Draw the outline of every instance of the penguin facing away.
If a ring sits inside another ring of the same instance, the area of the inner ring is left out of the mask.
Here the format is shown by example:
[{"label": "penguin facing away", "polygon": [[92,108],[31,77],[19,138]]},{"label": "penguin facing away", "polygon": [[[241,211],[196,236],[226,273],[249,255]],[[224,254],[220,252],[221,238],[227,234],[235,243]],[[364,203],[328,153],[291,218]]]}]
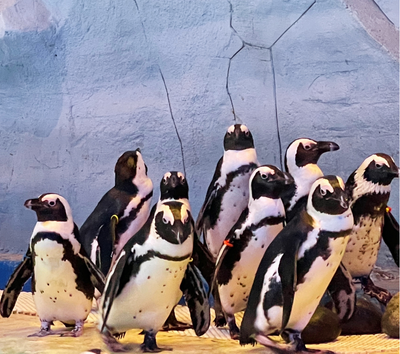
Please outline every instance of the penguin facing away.
[{"label": "penguin facing away", "polygon": [[216,264],[215,279],[223,311],[227,321],[232,339],[239,339],[239,329],[236,324],[234,314],[245,309],[250,291],[258,266],[265,251],[274,238],[283,228],[285,210],[280,196],[294,181],[289,175],[282,172],[273,165],[265,165],[254,170],[249,180],[249,201],[248,206],[242,213],[239,219],[229,233],[220,252]]},{"label": "penguin facing away", "polygon": [[107,274],[111,264],[116,258],[125,243],[131,237],[141,228],[146,221],[150,212],[151,200],[153,193],[153,185],[151,180],[147,175],[147,167],[144,162],[140,149],[133,151],[126,151],[119,158],[115,166],[115,186],[106,193],[101,199],[93,211],[85,221],[80,229],[80,234],[82,239],[82,243],[86,251],[90,256],[92,261],[97,263],[103,274]]},{"label": "penguin facing away", "polygon": [[[388,228],[384,229],[384,223],[390,216],[389,212],[386,210],[391,190],[391,183],[393,179],[399,176],[399,171],[392,157],[383,153],[378,153],[370,156],[365,159],[358,169],[351,174],[346,183],[346,188],[350,197],[351,207],[354,217],[354,225],[342,262],[353,278],[359,278],[363,287],[365,292],[371,296],[375,297],[381,302],[385,304],[389,301],[391,297],[390,293],[386,290],[375,286],[369,276],[376,262],[382,238],[389,240],[394,239],[398,240],[399,236],[398,231],[393,233],[387,232]],[[382,232],[386,230],[386,235]]]},{"label": "penguin facing away", "polygon": [[94,293],[94,284],[101,293],[104,288],[104,277],[87,256],[79,241],[78,227],[73,222],[71,209],[67,201],[61,195],[48,193],[36,198],[25,201],[25,207],[34,210],[37,215],[37,221],[31,237],[29,248],[24,259],[11,276],[0,301],[0,312],[3,317],[9,317],[25,282],[31,277],[33,299],[41,322],[41,327],[38,333],[31,335],[41,337],[52,334],[58,334],[50,330],[54,320],[59,320],[67,326],[74,326],[74,330],[61,335],[78,337],[82,334],[84,322],[91,310]]},{"label": "penguin facing away", "polygon": [[299,138],[290,143],[285,154],[285,171],[291,174],[295,182],[290,190],[282,196],[286,211],[286,221],[289,222],[301,209],[305,208],[307,201],[307,197],[311,187],[315,180],[323,176],[323,173],[317,164],[319,159],[324,152],[335,151],[339,149],[339,145],[333,142],[327,141],[317,141],[306,138]]},{"label": "penguin facing away", "polygon": [[200,236],[203,235],[205,244],[215,260],[226,236],[232,227],[236,222],[247,205],[248,201],[248,182],[251,174],[259,165],[252,135],[248,128],[244,125],[236,124],[229,127],[224,137],[224,153],[218,163],[212,180],[208,188],[206,195],[205,200],[197,218],[196,229]]},{"label": "penguin facing away", "polygon": [[[241,326],[240,339],[241,344],[255,343],[253,339],[279,353],[306,352],[307,350],[301,338],[301,333],[309,321],[339,264],[344,253],[353,223],[353,217],[349,207],[343,181],[339,176],[325,176],[314,182],[309,193],[306,209],[297,214],[275,238],[271,243],[264,255],[257,271]],[[278,329],[282,337],[290,346],[282,347],[267,337]]]},{"label": "penguin facing away", "polygon": [[[188,203],[173,199],[177,195],[173,191],[169,191],[170,198],[161,198],[153,208],[144,226],[126,243],[108,274],[104,294],[101,299],[100,308],[101,319],[99,325],[103,340],[111,351],[125,351],[125,347],[113,337],[119,336],[126,331],[133,328],[140,328],[144,330],[144,341],[141,346],[142,351],[160,351],[156,343],[156,335],[181,297],[183,292],[188,303],[194,328],[197,335],[202,335],[208,330],[210,319],[210,313],[207,295],[202,283],[197,268],[191,265],[190,261],[192,256],[194,237],[194,224]],[[184,179],[176,179],[177,185],[172,186],[170,177],[166,183],[173,188],[181,188],[181,183]]]}]

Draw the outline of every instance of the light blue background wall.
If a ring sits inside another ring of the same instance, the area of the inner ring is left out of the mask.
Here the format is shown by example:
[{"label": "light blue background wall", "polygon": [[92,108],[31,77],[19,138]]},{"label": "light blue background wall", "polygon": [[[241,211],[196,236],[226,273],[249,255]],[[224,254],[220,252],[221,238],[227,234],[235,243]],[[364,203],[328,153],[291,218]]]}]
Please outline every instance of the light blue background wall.
[{"label": "light blue background wall", "polygon": [[[391,1],[365,1],[365,9],[354,8],[354,1],[326,0],[230,0],[183,1],[137,0],[106,1],[88,0],[2,0],[0,7],[0,252],[24,253],[36,218],[34,213],[22,207],[25,200],[46,192],[57,192],[66,197],[72,206],[76,223],[80,226],[105,192],[113,186],[115,161],[125,151],[140,147],[156,188],[155,200],[160,179],[167,170],[185,170],[190,186],[190,196],[195,215],[199,210],[216,164],[223,151],[222,141],[226,128],[235,122],[246,123],[253,133],[260,162],[280,165],[281,154],[292,140],[302,136],[338,142],[342,149],[321,157],[321,167],[326,174],[338,174],[345,179],[369,154],[385,151],[399,161],[398,54],[384,39],[398,48],[391,38],[398,36],[398,2]],[[387,14],[371,24],[364,21],[362,16],[381,9]],[[397,216],[399,195],[397,181],[390,201]]]}]

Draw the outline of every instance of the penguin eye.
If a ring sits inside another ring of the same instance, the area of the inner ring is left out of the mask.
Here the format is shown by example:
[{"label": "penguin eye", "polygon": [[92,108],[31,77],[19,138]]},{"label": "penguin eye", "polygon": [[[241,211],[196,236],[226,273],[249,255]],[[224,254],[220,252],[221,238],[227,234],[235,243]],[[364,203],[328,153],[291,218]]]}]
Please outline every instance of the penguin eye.
[{"label": "penguin eye", "polygon": [[268,174],[264,173],[261,173],[261,178],[265,180],[266,179],[268,179]]},{"label": "penguin eye", "polygon": [[375,167],[378,169],[381,169],[383,166],[383,164],[379,163],[375,163]]},{"label": "penguin eye", "polygon": [[56,204],[56,202],[52,200],[51,201],[50,200],[48,204],[50,205],[48,206],[55,206]]},{"label": "penguin eye", "polygon": [[304,149],[306,150],[310,150],[311,149],[311,145],[304,145]]},{"label": "penguin eye", "polygon": [[324,189],[321,189],[320,192],[322,196],[325,196],[327,193],[328,192]]},{"label": "penguin eye", "polygon": [[168,183],[167,179],[166,178],[164,179],[163,180],[164,185],[167,185]]},{"label": "penguin eye", "polygon": [[164,217],[163,216],[162,220],[164,224],[168,224],[168,220]]}]

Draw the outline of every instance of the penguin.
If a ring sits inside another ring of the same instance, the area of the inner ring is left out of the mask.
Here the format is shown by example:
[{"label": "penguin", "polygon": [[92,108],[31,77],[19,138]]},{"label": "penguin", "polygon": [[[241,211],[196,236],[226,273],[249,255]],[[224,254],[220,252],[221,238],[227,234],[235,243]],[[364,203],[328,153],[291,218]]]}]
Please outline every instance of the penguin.
[{"label": "penguin", "polygon": [[[183,172],[171,171],[166,173],[165,173],[160,183],[160,201],[164,202],[169,201],[178,201],[184,203],[189,212],[192,213],[189,201],[189,186]],[[212,257],[208,250],[200,241],[196,233],[195,233],[194,237],[193,252],[192,256],[193,260],[193,265],[197,268],[207,284],[210,284],[210,275],[214,270],[214,265]],[[162,328],[163,331],[176,330],[184,330],[192,327],[191,325],[177,320],[173,309]],[[191,218],[193,230],[195,230],[194,220]]]},{"label": "penguin", "polygon": [[251,174],[259,165],[252,135],[248,128],[244,125],[236,124],[229,127],[224,137],[224,153],[218,163],[212,180],[208,188],[206,195],[205,200],[197,218],[196,227],[200,235],[202,234],[206,245],[215,260],[226,236],[232,227],[236,222],[247,205],[249,196],[248,187],[249,178]]},{"label": "penguin", "polygon": [[[308,351],[301,337],[301,333],[309,321],[317,307],[325,291],[343,256],[354,220],[349,205],[344,183],[340,177],[329,175],[318,179],[312,184],[305,209],[295,216],[275,238],[267,249],[257,270],[241,326],[240,335],[240,343],[244,345],[256,341],[270,348],[273,352],[282,353],[304,352]],[[267,336],[276,331],[280,332],[281,336],[290,345],[282,346],[272,340]]]},{"label": "penguin", "polygon": [[[391,297],[390,293],[385,289],[375,286],[370,278],[370,274],[376,262],[384,230],[385,214],[387,219],[390,212],[386,210],[390,194],[392,180],[399,176],[399,171],[392,157],[383,153],[376,153],[366,158],[362,163],[349,177],[346,183],[346,188],[350,197],[351,207],[354,217],[354,225],[342,262],[353,278],[359,279],[363,288],[365,293],[375,298],[383,304],[387,304]],[[398,232],[391,236],[398,240]],[[391,239],[385,235],[384,238]]]},{"label": "penguin", "polygon": [[282,196],[286,212],[286,221],[289,222],[301,209],[305,208],[307,201],[307,197],[312,184],[317,179],[323,176],[323,173],[317,164],[320,157],[324,152],[335,151],[339,149],[339,145],[330,141],[317,141],[306,138],[299,138],[290,143],[285,152],[285,171],[291,174],[295,182],[290,190]]},{"label": "penguin", "polygon": [[[248,185],[249,179],[251,174],[259,165],[252,135],[250,131],[245,125],[240,124],[236,124],[229,127],[224,137],[224,153],[218,162],[214,174],[213,178],[208,188],[204,202],[197,217],[196,226],[197,233],[204,242],[212,257],[215,263],[220,249],[224,241],[230,230],[237,221],[248,203],[249,194]],[[225,317],[221,309],[220,301],[218,297],[218,292],[214,292],[214,309],[216,315],[214,321],[217,326],[222,326],[226,324]]]},{"label": "penguin", "polygon": [[285,213],[284,207],[280,196],[294,181],[289,175],[282,172],[273,165],[265,165],[254,170],[249,181],[249,199],[248,206],[242,213],[239,219],[230,231],[220,251],[216,265],[215,279],[223,311],[227,321],[232,339],[239,339],[239,329],[236,324],[234,314],[245,309],[248,297],[255,274],[264,252],[275,237],[283,228]]},{"label": "penguin", "polygon": [[[188,203],[174,199],[178,194],[173,191],[182,187],[182,178],[166,178],[168,189],[152,209],[148,219],[142,228],[125,244],[116,261],[112,266],[107,277],[104,294],[100,299],[100,317],[99,327],[103,340],[110,350],[118,352],[125,350],[124,346],[115,339],[129,329],[138,328],[143,329],[145,339],[140,348],[145,352],[162,350],[156,344],[156,334],[169,316],[171,311],[179,301],[183,293],[188,304],[194,328],[197,335],[202,335],[208,330],[210,319],[210,312],[207,294],[198,271],[191,263],[194,239],[194,224]],[[168,197],[164,198],[165,193]]]},{"label": "penguin", "polygon": [[25,282],[31,277],[33,299],[41,322],[40,332],[30,335],[41,337],[56,333],[51,330],[51,326],[56,319],[62,322],[68,327],[75,326],[72,331],[64,333],[63,335],[77,337],[82,334],[84,322],[91,310],[94,293],[94,285],[102,293],[105,280],[101,273],[90,260],[79,242],[78,229],[73,220],[70,206],[65,198],[57,194],[47,193],[36,199],[30,199],[25,202],[24,206],[36,212],[37,221],[32,234],[29,248],[24,259],[11,276],[0,301],[0,312],[3,317],[9,317]]},{"label": "penguin", "polygon": [[126,151],[119,158],[115,166],[115,186],[106,193],[101,199],[93,211],[80,228],[80,234],[84,248],[90,257],[99,267],[105,276],[108,272],[111,264],[116,258],[125,243],[131,237],[141,228],[148,218],[150,211],[153,192],[153,184],[151,180],[147,175],[147,168],[139,148],[134,151]]}]

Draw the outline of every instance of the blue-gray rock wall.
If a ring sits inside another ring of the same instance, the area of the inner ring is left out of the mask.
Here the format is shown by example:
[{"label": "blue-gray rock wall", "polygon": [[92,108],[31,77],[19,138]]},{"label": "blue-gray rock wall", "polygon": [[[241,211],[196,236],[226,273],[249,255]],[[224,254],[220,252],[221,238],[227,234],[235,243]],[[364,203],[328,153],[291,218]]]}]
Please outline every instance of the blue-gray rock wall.
[{"label": "blue-gray rock wall", "polygon": [[[236,122],[247,124],[254,136],[260,162],[281,166],[282,155],[290,142],[299,137],[336,141],[342,147],[339,151],[321,156],[321,167],[326,174],[338,174],[345,179],[369,154],[385,151],[399,163],[399,107],[398,18],[395,1],[365,1],[362,8],[356,0],[253,0],[244,2],[236,0],[191,1],[123,0],[117,3],[91,0],[5,0],[0,5],[0,205],[0,252],[24,253],[36,218],[34,214],[22,206],[25,200],[46,192],[59,192],[71,203],[76,223],[80,226],[104,193],[113,186],[115,161],[125,151],[140,147],[156,188],[154,200],[158,197],[158,183],[167,170],[179,170],[186,173],[190,186],[190,197],[195,216],[199,211],[217,162],[223,151],[222,140],[227,127]],[[398,217],[399,188],[397,180],[393,185],[391,204]],[[368,21],[372,12],[376,21]]]}]

